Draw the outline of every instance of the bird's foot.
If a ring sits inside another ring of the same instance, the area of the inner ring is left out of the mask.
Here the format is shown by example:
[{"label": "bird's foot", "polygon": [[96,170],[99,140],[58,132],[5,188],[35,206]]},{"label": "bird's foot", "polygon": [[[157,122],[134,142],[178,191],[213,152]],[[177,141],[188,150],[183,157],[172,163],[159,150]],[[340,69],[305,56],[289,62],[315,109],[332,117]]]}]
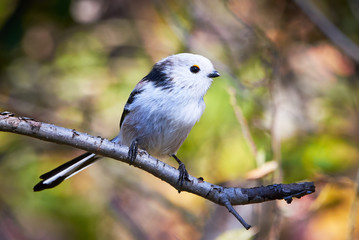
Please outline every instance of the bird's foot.
[{"label": "bird's foot", "polygon": [[129,148],[128,155],[127,159],[128,158],[130,162],[129,164],[132,165],[135,160],[137,156],[138,150],[138,140],[136,139],[134,140],[133,140]]},{"label": "bird's foot", "polygon": [[190,181],[188,171],[187,171],[184,163],[179,160],[177,156],[173,154],[172,156],[179,164],[178,171],[179,169],[179,177],[177,181],[178,189],[179,194],[182,190],[183,185],[185,181]]}]

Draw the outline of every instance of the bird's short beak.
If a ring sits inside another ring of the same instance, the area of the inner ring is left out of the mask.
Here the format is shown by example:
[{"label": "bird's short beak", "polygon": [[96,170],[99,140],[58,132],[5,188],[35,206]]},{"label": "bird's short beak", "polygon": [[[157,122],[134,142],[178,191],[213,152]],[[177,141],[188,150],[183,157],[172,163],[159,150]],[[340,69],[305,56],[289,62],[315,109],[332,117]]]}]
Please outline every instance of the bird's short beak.
[{"label": "bird's short beak", "polygon": [[211,73],[207,75],[209,76],[207,77],[211,78],[215,78],[220,76],[219,72],[215,70]]}]

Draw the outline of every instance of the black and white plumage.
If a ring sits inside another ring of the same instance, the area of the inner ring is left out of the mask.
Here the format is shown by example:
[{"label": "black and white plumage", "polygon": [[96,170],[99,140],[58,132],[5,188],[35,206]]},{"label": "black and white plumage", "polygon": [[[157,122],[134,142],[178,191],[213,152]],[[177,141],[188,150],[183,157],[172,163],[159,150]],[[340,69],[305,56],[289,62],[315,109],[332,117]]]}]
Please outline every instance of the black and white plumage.
[{"label": "black and white plumage", "polygon": [[[205,57],[198,55],[186,53],[182,53],[167,57],[156,63],[149,74],[142,79],[135,87],[131,93],[125,106],[120,122],[120,133],[111,141],[126,145],[130,147],[128,156],[131,161],[135,160],[138,148],[145,150],[154,157],[161,159],[167,158],[172,156],[179,164],[180,175],[179,182],[181,188],[184,180],[188,175],[184,165],[175,155],[194,125],[200,118],[205,108],[205,104],[203,98],[212,83],[212,78],[218,77],[219,73],[215,70],[211,62]],[[34,187],[34,191],[39,191],[57,186],[58,184],[89,166],[101,157],[91,153],[86,153],[41,176],[42,181]]]}]

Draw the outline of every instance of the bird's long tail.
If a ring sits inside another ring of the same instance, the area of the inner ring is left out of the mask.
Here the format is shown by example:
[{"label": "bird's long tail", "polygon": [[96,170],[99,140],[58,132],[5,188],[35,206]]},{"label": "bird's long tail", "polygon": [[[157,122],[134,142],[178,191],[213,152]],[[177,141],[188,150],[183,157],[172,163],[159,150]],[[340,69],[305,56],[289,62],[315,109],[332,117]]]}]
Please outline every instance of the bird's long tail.
[{"label": "bird's long tail", "polygon": [[[41,181],[33,187],[33,191],[39,191],[55,187],[65,180],[85,169],[94,163],[102,157],[93,153],[87,152],[69,161],[50,171],[40,176]],[[116,142],[120,141],[118,136],[111,140],[112,142]]]},{"label": "bird's long tail", "polygon": [[43,180],[33,187],[33,191],[40,191],[45,189],[52,188],[58,185],[63,181],[68,178],[74,175],[88,167],[98,160],[100,157],[93,153],[87,152],[69,161],[50,171],[40,176],[40,178]]}]

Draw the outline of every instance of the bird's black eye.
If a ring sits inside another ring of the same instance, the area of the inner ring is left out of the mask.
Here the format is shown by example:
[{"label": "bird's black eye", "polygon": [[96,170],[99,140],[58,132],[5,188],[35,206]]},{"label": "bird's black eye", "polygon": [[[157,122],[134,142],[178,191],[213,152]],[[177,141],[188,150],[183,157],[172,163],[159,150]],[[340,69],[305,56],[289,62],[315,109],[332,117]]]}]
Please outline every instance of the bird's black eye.
[{"label": "bird's black eye", "polygon": [[200,69],[197,65],[194,65],[190,67],[190,71],[193,73],[197,73],[201,70]]}]

